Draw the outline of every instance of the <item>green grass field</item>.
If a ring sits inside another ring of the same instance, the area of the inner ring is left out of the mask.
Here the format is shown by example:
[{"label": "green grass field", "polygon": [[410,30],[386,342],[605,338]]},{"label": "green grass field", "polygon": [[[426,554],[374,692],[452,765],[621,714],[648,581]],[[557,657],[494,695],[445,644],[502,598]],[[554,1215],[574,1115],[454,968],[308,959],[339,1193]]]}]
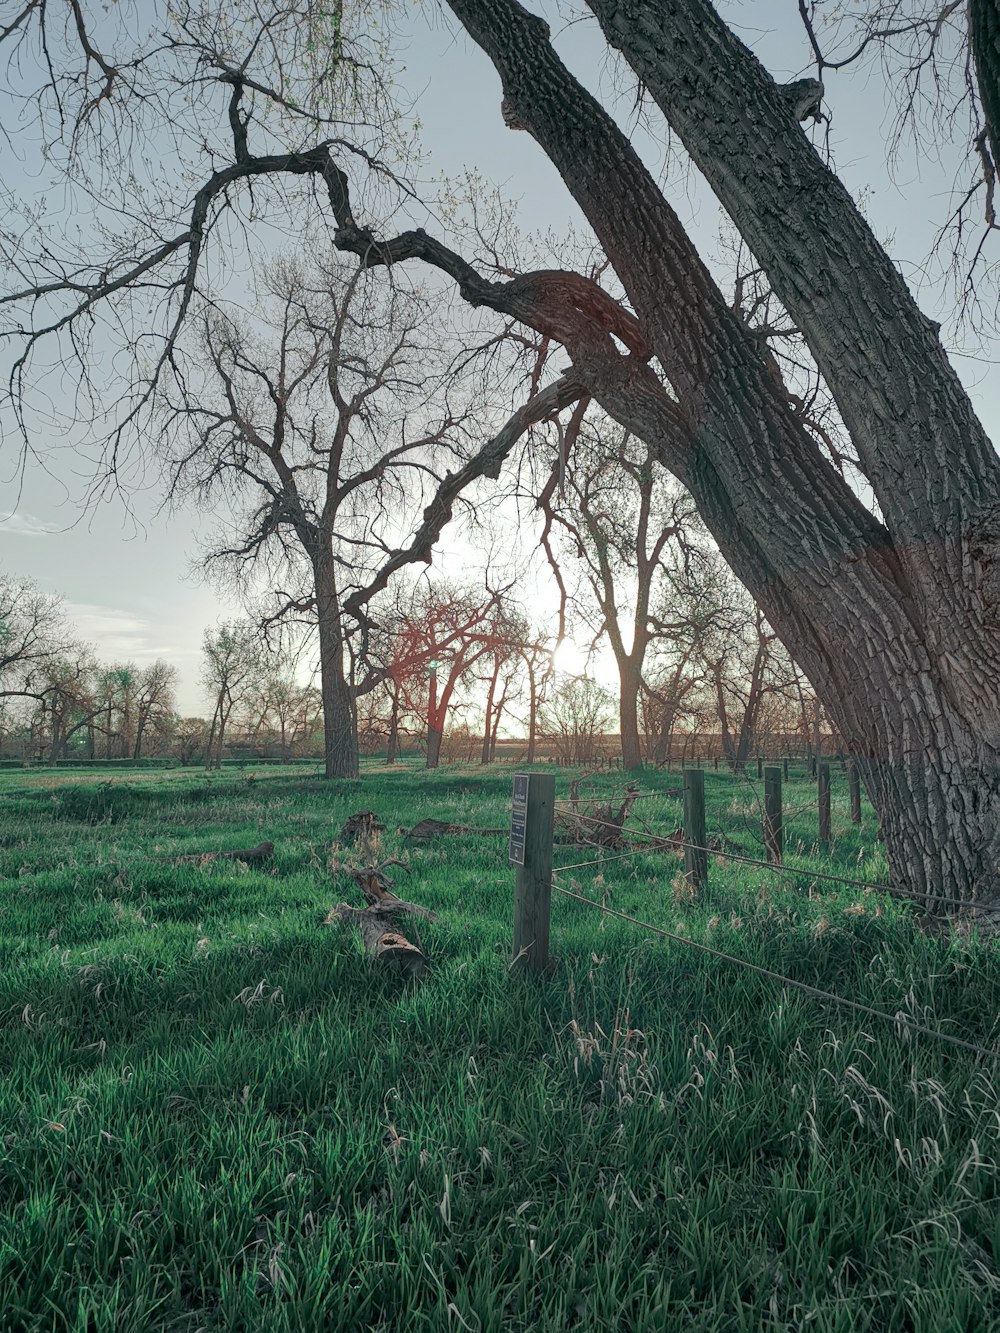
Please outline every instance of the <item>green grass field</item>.
[{"label": "green grass field", "polygon": [[[0,774],[0,1326],[5,1330],[615,1330],[982,1330],[1000,1327],[1000,1110],[995,1063],[849,1012],[556,895],[552,915],[553,974],[542,982],[508,974],[513,888],[501,837],[445,836],[407,851],[394,830],[426,816],[487,827],[506,823],[511,772],[449,767],[434,774],[371,767],[358,784],[324,784],[309,768],[200,776],[182,770],[115,773],[106,784],[70,771]],[[992,939],[924,934],[913,910],[872,893],[711,861],[709,890],[692,901],[672,855],[645,853],[573,873],[580,892],[657,925],[798,979],[985,1045],[996,1043],[1000,957]],[[372,973],[353,934],[318,924],[333,902],[359,899],[347,875],[331,871],[331,843],[349,812],[372,807],[389,824],[381,854],[410,856],[398,891],[440,915],[420,929],[432,972],[418,987]],[[833,853],[813,861],[816,820],[810,783],[787,785],[789,860],[878,881],[887,875],[870,813],[860,831],[848,823],[845,779],[835,774]],[[709,827],[758,856],[759,785],[708,772]],[[681,821],[677,774],[646,774],[633,825],[670,833]],[[173,865],[154,856],[251,846],[270,837],[277,849],[265,871],[228,863]],[[588,781],[593,793],[621,790],[620,774]],[[562,847],[556,863],[584,860],[588,853]]]}]

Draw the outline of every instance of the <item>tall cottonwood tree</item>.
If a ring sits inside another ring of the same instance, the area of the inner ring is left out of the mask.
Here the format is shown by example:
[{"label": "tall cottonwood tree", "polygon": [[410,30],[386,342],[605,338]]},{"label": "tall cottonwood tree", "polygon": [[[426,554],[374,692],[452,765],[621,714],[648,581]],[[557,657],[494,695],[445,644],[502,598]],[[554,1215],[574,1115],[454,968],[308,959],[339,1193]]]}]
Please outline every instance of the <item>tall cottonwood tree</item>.
[{"label": "tall cottonwood tree", "polygon": [[[818,82],[780,85],[706,0],[588,0],[590,9],[721,201],[800,332],[835,399],[876,511],[862,502],[795,410],[781,379],[727,303],[659,186],[613,118],[560,61],[545,21],[513,0],[448,0],[449,7],[495,64],[506,124],[529,132],[559,172],[606,254],[630,308],[579,274],[559,270],[490,277],[424,230],[382,236],[356,214],[350,187],[370,167],[351,147],[323,132],[283,134],[276,108],[289,99],[244,64],[217,55],[219,97],[204,95],[204,65],[174,75],[174,87],[198,86],[202,126],[212,108],[232,131],[228,151],[215,135],[201,185],[181,204],[144,215],[144,243],[95,260],[41,244],[33,254],[31,228],[13,240],[20,290],[12,295],[14,330],[29,357],[41,338],[88,326],[102,301],[113,310],[152,282],[170,294],[155,370],[169,366],[183,320],[209,279],[203,259],[220,214],[249,182],[312,179],[336,223],[335,244],[371,265],[429,263],[454,280],[462,297],[563,346],[572,365],[562,378],[563,400],[586,393],[643,441],[689,491],[720,549],[819,693],[860,766],[879,811],[895,883],[927,897],[995,898],[1000,876],[1000,464],[937,335],[847,191],[800,126],[824,95]],[[989,56],[979,60],[988,114],[996,70]],[[148,223],[181,210],[188,220],[154,234]],[[252,144],[250,110],[274,116]],[[108,60],[111,86],[130,96],[127,76]],[[100,116],[100,78],[87,114]],[[192,42],[176,58],[192,59]]]},{"label": "tall cottonwood tree", "polygon": [[[287,614],[314,619],[318,639],[327,777],[356,777],[359,770],[356,707],[351,652],[369,600],[383,586],[385,569],[400,567],[401,539],[420,526],[424,504],[449,471],[468,463],[469,450],[457,385],[450,378],[440,324],[426,298],[375,280],[356,264],[304,269],[287,262],[269,271],[253,318],[211,316],[204,325],[206,375],[197,392],[188,384],[166,414],[173,494],[212,506],[224,495],[231,515],[228,532],[207,551],[206,560],[225,579],[268,572],[268,588],[288,588],[268,618],[272,624]],[[407,553],[412,560],[427,559],[422,548]]]},{"label": "tall cottonwood tree", "polygon": [[[833,393],[881,515],[868,512],[791,410],[785,393],[729,309],[666,199],[620,130],[557,58],[545,23],[510,0],[449,0],[453,10],[498,67],[508,123],[529,130],[556,166],[593,228],[625,289],[647,344],[623,358],[594,320],[586,331],[536,281],[535,294],[560,323],[576,368],[604,408],[655,444],[659,457],[688,487],[724,555],[815,685],[861,764],[881,817],[896,882],[929,896],[996,894],[1000,835],[1000,465],[941,344],[937,326],[924,315],[837,176],[814,149],[798,120],[821,99],[821,87],[781,87],[705,0],[590,0],[608,40],[622,53],[724,205],[801,332]],[[652,351],[664,370],[669,391],[645,358]]]}]

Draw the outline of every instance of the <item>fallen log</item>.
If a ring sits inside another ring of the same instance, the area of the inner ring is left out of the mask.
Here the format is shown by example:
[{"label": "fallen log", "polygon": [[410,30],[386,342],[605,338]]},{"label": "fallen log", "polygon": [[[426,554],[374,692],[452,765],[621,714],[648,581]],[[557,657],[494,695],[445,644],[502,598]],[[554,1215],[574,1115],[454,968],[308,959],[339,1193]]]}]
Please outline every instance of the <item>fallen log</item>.
[{"label": "fallen log", "polygon": [[231,851],[210,851],[180,855],[167,855],[159,858],[175,865],[192,864],[203,865],[218,860],[224,860],[232,862],[240,861],[250,865],[260,863],[270,858],[274,851],[274,844],[270,841],[264,841],[255,848]]},{"label": "fallen log", "polygon": [[332,908],[323,924],[344,923],[354,925],[360,932],[365,952],[374,964],[414,979],[421,977],[427,969],[427,959],[424,951],[401,931],[394,920],[394,914],[405,910],[427,912],[415,905],[399,901],[390,908],[376,905],[360,909],[341,902]]},{"label": "fallen log", "polygon": [[373,963],[413,978],[422,976],[427,967],[427,958],[420,944],[409,939],[396,920],[397,916],[418,915],[432,921],[437,918],[429,909],[400,899],[392,890],[393,882],[386,873],[388,866],[397,865],[408,871],[407,864],[395,857],[383,862],[355,868],[348,868],[348,872],[358,885],[367,905],[361,910],[343,902],[332,907],[323,924],[345,923],[354,925],[360,932],[364,948]]},{"label": "fallen log", "polygon": [[610,802],[602,804],[591,802],[582,809],[565,810],[561,809],[556,812],[556,828],[559,833],[566,835],[577,845],[598,847],[609,850],[623,850],[628,846],[623,831],[623,827],[633,805],[641,794],[637,789],[629,788],[617,811]]}]

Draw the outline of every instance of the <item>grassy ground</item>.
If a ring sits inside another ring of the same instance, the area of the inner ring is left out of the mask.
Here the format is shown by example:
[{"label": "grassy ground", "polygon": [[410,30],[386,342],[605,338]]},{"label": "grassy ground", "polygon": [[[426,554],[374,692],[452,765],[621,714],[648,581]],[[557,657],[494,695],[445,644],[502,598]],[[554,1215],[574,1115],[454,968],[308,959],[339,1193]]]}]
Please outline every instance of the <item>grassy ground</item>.
[{"label": "grassy ground", "polygon": [[[556,896],[553,903],[554,974],[542,983],[507,975],[513,883],[500,837],[447,837],[413,849],[400,891],[441,914],[420,932],[434,967],[417,989],[372,975],[352,936],[318,926],[331,903],[355,896],[349,879],[330,871],[330,843],[349,812],[373,807],[388,823],[383,855],[404,854],[395,829],[425,815],[489,827],[505,823],[511,774],[448,768],[436,774],[371,767],[359,784],[324,784],[309,770],[200,777],[181,772],[118,773],[105,785],[72,773],[0,773],[0,1329],[11,1330],[600,1330],[979,1330],[1000,1327],[999,1112],[994,1064],[844,1011]],[[799,979],[988,1045],[997,1040],[998,950],[990,939],[925,937],[910,910],[873,894],[712,862],[710,887],[698,902],[686,895],[674,857],[645,853],[574,873],[581,892],[661,926]],[[758,786],[708,772],[709,826],[757,855]],[[872,819],[852,830],[840,775],[835,777],[833,867],[862,878],[885,878]],[[647,775],[635,822],[667,833],[681,823],[676,774]],[[270,867],[169,865],[154,854],[252,846],[268,836],[277,844]],[[817,866],[811,785],[788,785],[791,860]],[[622,778],[590,779],[590,791],[614,792]],[[557,862],[584,860],[579,849],[560,848]]]}]

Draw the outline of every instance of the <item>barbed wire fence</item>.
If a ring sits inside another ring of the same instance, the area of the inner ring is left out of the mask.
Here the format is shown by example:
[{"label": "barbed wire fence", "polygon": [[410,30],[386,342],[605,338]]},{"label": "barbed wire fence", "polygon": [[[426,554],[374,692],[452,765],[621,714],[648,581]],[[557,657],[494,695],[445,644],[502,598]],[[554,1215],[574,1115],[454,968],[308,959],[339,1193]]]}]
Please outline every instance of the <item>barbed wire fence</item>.
[{"label": "barbed wire fence", "polygon": [[968,1051],[991,1060],[1000,1059],[1000,1049],[979,1045],[915,1022],[910,1016],[899,1010],[893,1014],[812,985],[674,932],[668,931],[553,882],[552,888],[558,893],[592,907],[605,914],[613,916],[640,927],[647,932],[693,949],[839,1006],[891,1023],[899,1036],[906,1038],[909,1033],[916,1033]]},{"label": "barbed wire fence", "polygon": [[[596,832],[592,845],[600,851],[597,856],[559,866],[552,865],[550,847],[545,877],[544,910],[547,919],[549,890],[637,927],[645,932],[694,950],[846,1010],[889,1023],[897,1037],[909,1041],[916,1034],[995,1062],[1000,1058],[1000,1048],[969,1041],[918,1022],[904,1011],[889,1012],[800,980],[644,920],[579,892],[581,885],[574,880],[571,887],[559,882],[562,876],[590,869],[601,870],[607,865],[652,852],[699,853],[783,876],[793,875],[886,895],[916,905],[923,899],[936,905],[967,908],[971,905],[958,899],[904,889],[878,881],[860,879],[813,868],[790,865],[784,861],[763,860],[705,841],[691,842],[688,828],[667,836],[624,827],[627,812],[617,821],[579,810],[579,799],[552,801],[549,838],[553,835],[556,810],[565,813],[574,825],[583,824]],[[1000,905],[983,904],[979,910],[1000,914]],[[615,840],[597,839],[597,830],[610,830]],[[936,920],[951,920],[924,907],[920,909]],[[511,963],[513,967],[525,950],[524,946]],[[620,846],[626,836],[632,845]],[[547,953],[548,931],[546,920],[545,945]]]}]

